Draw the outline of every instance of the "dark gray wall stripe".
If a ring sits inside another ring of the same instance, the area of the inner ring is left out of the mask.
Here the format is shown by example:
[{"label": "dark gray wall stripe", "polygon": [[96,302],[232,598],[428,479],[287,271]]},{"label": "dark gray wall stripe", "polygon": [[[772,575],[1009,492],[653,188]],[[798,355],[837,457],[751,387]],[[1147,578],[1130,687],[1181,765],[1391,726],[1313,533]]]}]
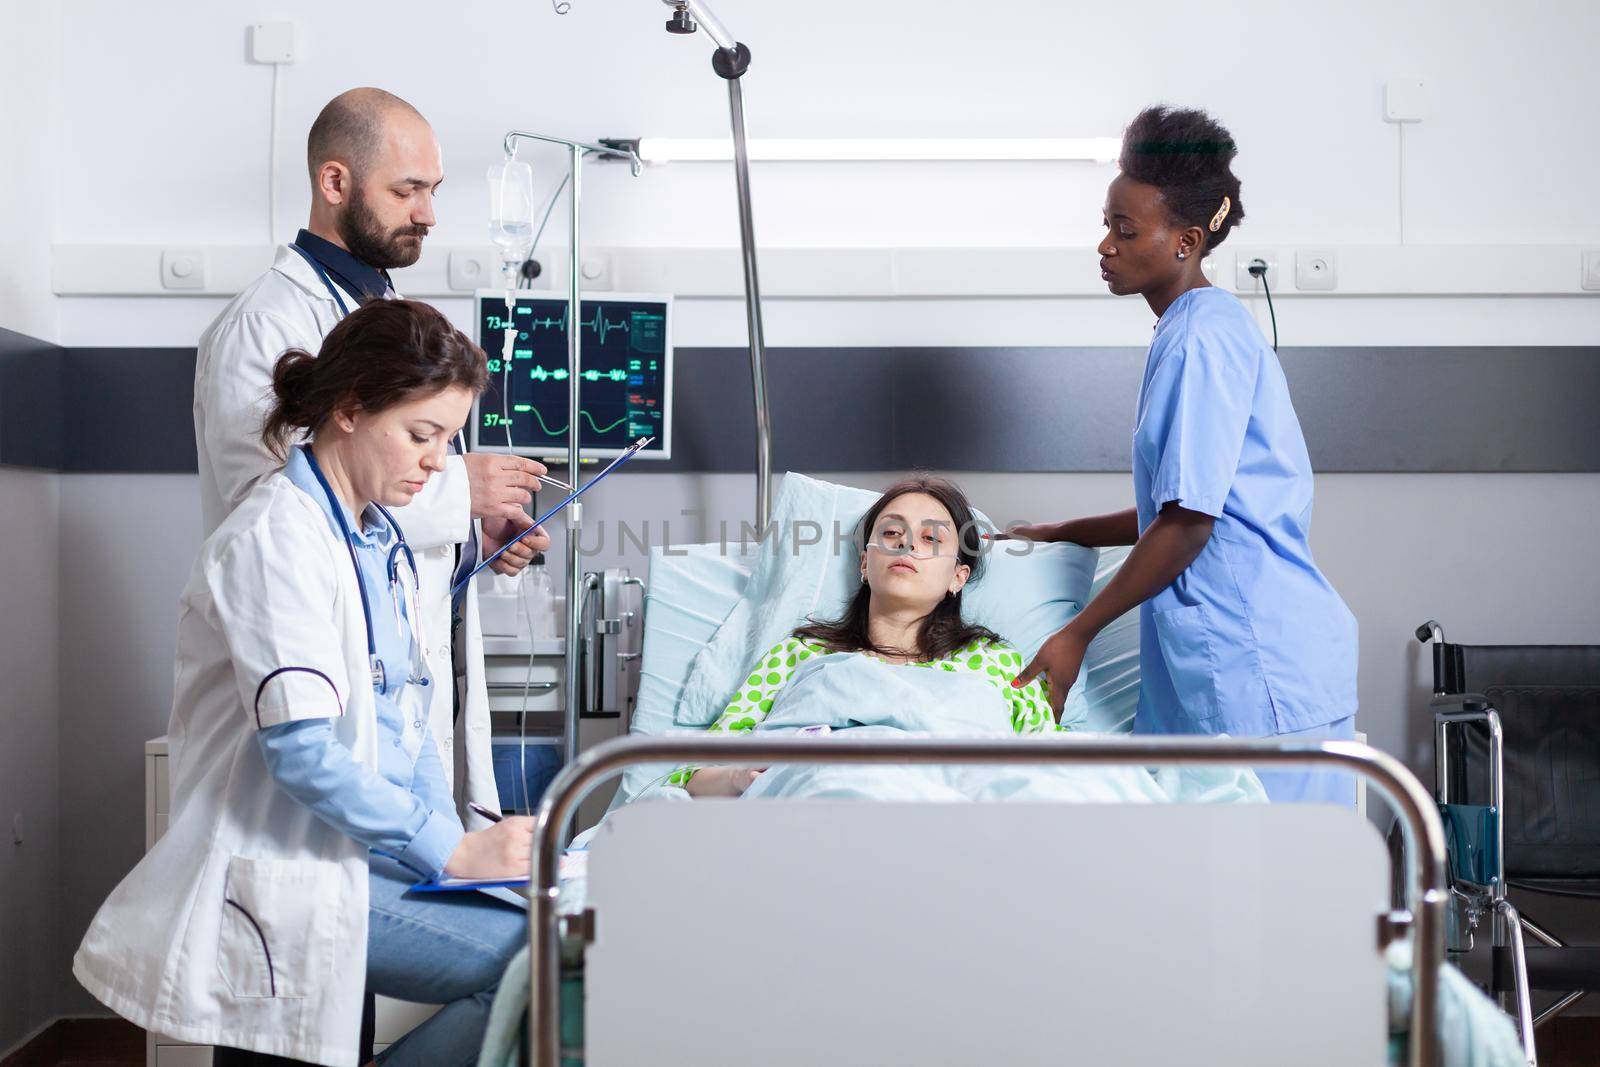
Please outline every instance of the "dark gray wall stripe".
[{"label": "dark gray wall stripe", "polygon": [[[775,468],[824,471],[932,469],[1029,472],[1128,470],[1133,416],[1145,355],[1141,348],[778,349],[769,353]],[[1600,471],[1600,347],[1326,348],[1285,349],[1281,357],[1316,470],[1331,472],[1476,471]],[[753,470],[754,424],[746,353],[731,349],[680,349],[676,378],[675,469],[726,471]]]},{"label": "dark gray wall stripe", "polygon": [[[858,470],[1127,471],[1133,410],[1144,358],[1140,348],[778,348],[769,352],[776,470],[849,471]],[[1316,469],[1331,472],[1468,471],[1600,471],[1600,347],[1329,348],[1284,349],[1282,358]],[[0,463],[71,471],[182,472],[196,470],[191,414],[193,349],[62,349],[0,330]],[[746,472],[753,469],[754,433],[747,355],[743,349],[682,348],[677,351],[674,460],[632,464],[630,471]]]},{"label": "dark gray wall stripe", "polygon": [[1600,471],[1600,347],[1312,348],[1285,351],[1283,363],[1316,469],[1331,471]]},{"label": "dark gray wall stripe", "polygon": [[193,380],[196,352],[195,348],[69,348],[64,350],[65,470],[75,472],[145,473],[196,472],[197,465],[192,416]]},{"label": "dark gray wall stripe", "polygon": [[62,348],[0,327],[0,465],[60,470],[65,466],[62,424]]}]

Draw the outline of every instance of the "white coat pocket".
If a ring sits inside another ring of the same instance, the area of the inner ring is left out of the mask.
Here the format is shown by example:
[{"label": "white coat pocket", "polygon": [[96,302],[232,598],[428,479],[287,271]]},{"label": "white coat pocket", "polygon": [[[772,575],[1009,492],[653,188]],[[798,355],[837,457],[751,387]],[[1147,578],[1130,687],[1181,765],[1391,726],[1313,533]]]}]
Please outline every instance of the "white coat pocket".
[{"label": "white coat pocket", "polygon": [[222,978],[235,998],[303,998],[324,991],[330,981],[341,902],[338,892],[338,865],[308,860],[285,860],[232,857],[226,873],[217,959]]},{"label": "white coat pocket", "polygon": [[1199,725],[1219,716],[1216,679],[1217,659],[1213,645],[1213,629],[1206,604],[1201,604],[1152,613],[1161,651],[1180,705],[1187,719],[1197,727],[1196,732],[1212,732]]}]

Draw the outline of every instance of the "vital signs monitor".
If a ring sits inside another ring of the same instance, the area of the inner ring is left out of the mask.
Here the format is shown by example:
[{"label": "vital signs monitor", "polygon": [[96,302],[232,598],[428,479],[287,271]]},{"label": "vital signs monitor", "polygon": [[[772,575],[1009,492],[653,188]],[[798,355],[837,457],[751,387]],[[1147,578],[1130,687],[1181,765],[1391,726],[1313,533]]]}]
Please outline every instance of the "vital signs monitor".
[{"label": "vital signs monitor", "polygon": [[[566,455],[569,423],[568,301],[545,293],[517,290],[509,308],[505,289],[483,289],[476,292],[478,339],[488,358],[489,382],[473,410],[470,447],[475,450],[558,459]],[[606,293],[581,300],[580,443],[584,457],[615,457],[640,437],[653,439],[636,458],[670,458],[673,349],[670,336],[671,296]]]}]

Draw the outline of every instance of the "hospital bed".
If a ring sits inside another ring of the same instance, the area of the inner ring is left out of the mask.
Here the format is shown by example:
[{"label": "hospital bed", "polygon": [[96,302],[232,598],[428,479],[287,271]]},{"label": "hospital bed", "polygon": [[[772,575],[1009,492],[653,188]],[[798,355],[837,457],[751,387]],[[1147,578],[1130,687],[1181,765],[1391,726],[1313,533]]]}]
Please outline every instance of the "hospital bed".
[{"label": "hospital bed", "polygon": [[[760,631],[763,596],[794,584],[727,545],[652,553],[641,686],[629,737],[586,751],[553,781],[536,816],[527,1053],[537,1067],[579,1062],[596,1067],[653,1062],[800,1064],[1139,1063],[1178,1061],[1193,1065],[1438,1063],[1445,862],[1442,826],[1427,791],[1394,759],[1354,743],[1281,746],[1266,742],[1102,736],[1047,743],[931,738],[819,745],[813,740],[708,737],[703,724],[674,721],[719,635],[732,625]],[[1388,859],[1375,831],[1350,811],[1310,806],[1170,804],[891,804],[709,801],[629,804],[675,764],[734,758],[746,763],[1070,763],[1078,765],[1336,765],[1361,776],[1395,807],[1408,836],[1405,910],[1390,909]],[[1085,667],[1079,717],[1098,730],[1126,730],[1138,689],[1130,622],[1109,630]],[[617,803],[588,845],[585,878],[559,878],[565,827],[583,794],[621,772]],[[1415,1025],[1403,1053],[1390,1047],[1387,952],[1407,947]],[[1005,634],[1042,625],[1027,580],[1008,591],[1015,624],[995,627]]]}]

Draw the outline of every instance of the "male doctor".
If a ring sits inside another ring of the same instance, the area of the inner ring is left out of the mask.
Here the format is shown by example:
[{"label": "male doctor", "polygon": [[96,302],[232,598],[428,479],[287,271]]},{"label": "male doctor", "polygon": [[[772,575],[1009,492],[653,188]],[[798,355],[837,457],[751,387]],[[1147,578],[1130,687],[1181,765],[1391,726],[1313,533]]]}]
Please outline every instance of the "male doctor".
[{"label": "male doctor", "polygon": [[[411,105],[384,90],[358,87],[327,103],[311,127],[307,149],[313,197],[309,222],[291,245],[278,247],[273,267],[231,301],[200,339],[193,393],[204,534],[208,537],[257,482],[281,466],[259,442],[275,361],[289,347],[317,353],[323,338],[343,316],[365,301],[395,297],[387,271],[416,263],[425,236],[436,221],[432,202],[443,177],[440,147],[429,124]],[[545,467],[524,457],[464,452],[458,437],[456,453],[411,504],[394,512],[417,556],[427,660],[435,683],[429,696],[429,722],[465,823],[468,801],[499,811],[491,761],[490,724],[476,592],[472,584],[452,601],[449,588],[483,558],[526,529],[529,521],[523,508]],[[501,573],[515,574],[550,543],[541,529],[508,550],[492,567]]]}]

